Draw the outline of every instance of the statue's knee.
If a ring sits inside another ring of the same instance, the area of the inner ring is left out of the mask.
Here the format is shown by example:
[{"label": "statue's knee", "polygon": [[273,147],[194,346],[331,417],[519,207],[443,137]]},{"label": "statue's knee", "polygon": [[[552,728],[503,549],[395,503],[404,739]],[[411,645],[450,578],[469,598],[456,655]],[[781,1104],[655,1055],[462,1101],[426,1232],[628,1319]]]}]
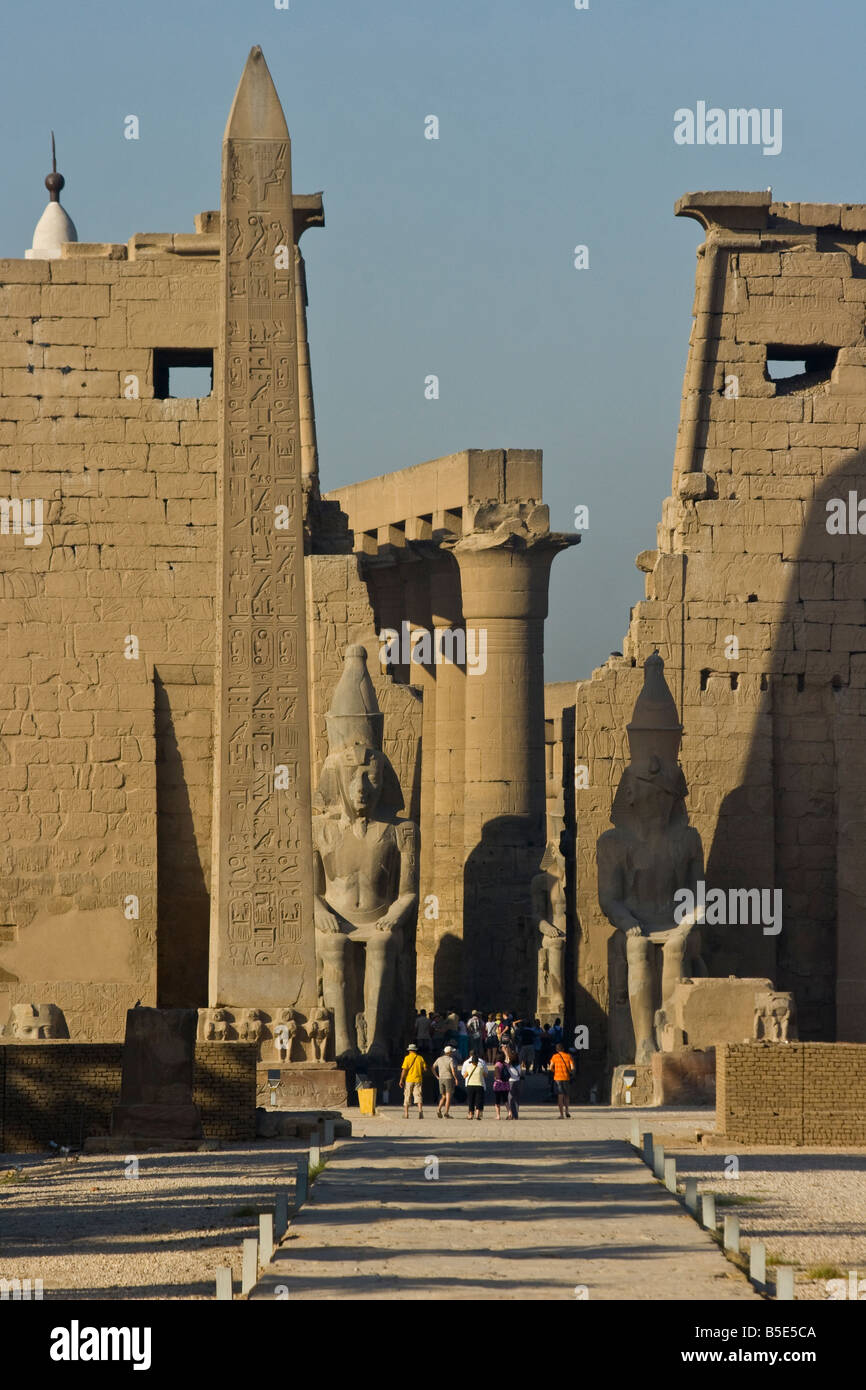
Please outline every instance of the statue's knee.
[{"label": "statue's knee", "polygon": [[626,941],[626,956],[629,967],[646,964],[649,960],[649,955],[651,944],[647,938],[641,937],[629,937]]}]

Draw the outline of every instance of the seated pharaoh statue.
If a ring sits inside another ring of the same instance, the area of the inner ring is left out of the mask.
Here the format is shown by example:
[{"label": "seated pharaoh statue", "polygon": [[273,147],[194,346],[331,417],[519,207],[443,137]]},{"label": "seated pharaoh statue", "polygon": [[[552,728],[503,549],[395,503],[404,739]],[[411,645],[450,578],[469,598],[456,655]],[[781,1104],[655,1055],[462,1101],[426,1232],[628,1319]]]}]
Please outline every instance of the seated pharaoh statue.
[{"label": "seated pharaoh statue", "polygon": [[323,1004],[333,1012],[336,1058],[345,1062],[359,1057],[357,1017],[363,1015],[362,1042],[369,1041],[368,1061],[386,1063],[389,1051],[389,1022],[394,1012],[395,966],[405,930],[412,928],[418,900],[417,829],[414,823],[396,818],[404,804],[397,777],[382,749],[383,718],[367,668],[365,647],[355,644],[346,650],[343,670],[326,719],[329,751],[318,786],[318,813],[313,820],[315,915],[317,953],[320,963]]},{"label": "seated pharaoh statue", "polygon": [[664,677],[664,663],[656,650],[644,664],[644,683],[627,730],[631,758],[620,779],[610,816],[614,828],[601,835],[597,841],[598,901],[609,922],[625,935],[629,1003],[635,1038],[635,1064],[646,1065],[662,1046],[661,1033],[675,987],[681,979],[706,974],[695,915],[675,915],[675,892],[688,888],[694,893],[703,874],[703,850],[699,833],[689,824],[685,801],[687,786],[678,758],[682,730],[673,698]]}]

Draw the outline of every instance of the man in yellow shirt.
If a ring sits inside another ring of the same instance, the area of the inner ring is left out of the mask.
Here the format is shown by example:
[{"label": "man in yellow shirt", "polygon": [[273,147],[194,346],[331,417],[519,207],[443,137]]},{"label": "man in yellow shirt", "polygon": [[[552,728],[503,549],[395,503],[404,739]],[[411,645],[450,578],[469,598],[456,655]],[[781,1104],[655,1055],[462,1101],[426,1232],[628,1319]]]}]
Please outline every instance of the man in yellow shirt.
[{"label": "man in yellow shirt", "polygon": [[427,1069],[426,1063],[417,1048],[416,1044],[409,1044],[406,1055],[403,1061],[399,1085],[404,1094],[404,1118],[408,1118],[410,1104],[413,1100],[417,1103],[419,1119],[423,1117],[422,1082]]}]

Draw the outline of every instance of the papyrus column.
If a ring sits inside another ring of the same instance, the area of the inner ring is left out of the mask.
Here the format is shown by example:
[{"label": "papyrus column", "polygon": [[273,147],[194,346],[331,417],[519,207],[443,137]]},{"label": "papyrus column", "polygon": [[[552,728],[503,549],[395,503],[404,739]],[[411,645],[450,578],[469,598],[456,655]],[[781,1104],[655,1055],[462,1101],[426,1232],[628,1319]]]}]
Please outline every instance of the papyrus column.
[{"label": "papyrus column", "polygon": [[430,561],[430,602],[434,652],[443,654],[435,666],[435,728],[432,767],[431,867],[434,901],[430,920],[424,920],[424,899],[419,910],[419,932],[429,933],[431,949],[427,960],[433,965],[430,979],[436,1009],[473,1008],[466,979],[463,934],[463,781],[465,672],[462,666],[450,658],[455,637],[463,628],[458,565],[450,554],[440,553]]},{"label": "papyrus column", "polygon": [[480,511],[475,524],[453,548],[460,568],[463,616],[467,632],[464,738],[464,949],[473,1005],[485,1010],[513,1008],[521,1012],[534,1008],[537,982],[537,944],[531,918],[530,882],[539,867],[545,844],[545,785],[543,623],[547,614],[549,571],[553,558],[572,539],[553,535],[546,529],[546,509],[519,504]]}]

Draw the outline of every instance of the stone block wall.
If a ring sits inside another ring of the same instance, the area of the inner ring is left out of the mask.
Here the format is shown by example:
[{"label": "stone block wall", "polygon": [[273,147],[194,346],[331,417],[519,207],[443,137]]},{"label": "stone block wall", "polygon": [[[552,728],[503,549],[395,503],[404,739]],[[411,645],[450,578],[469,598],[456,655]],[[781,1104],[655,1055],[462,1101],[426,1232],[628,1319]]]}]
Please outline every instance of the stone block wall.
[{"label": "stone block wall", "polygon": [[[128,1007],[157,1002],[157,896],[167,915],[164,1004],[180,1003],[199,945],[209,836],[211,691],[190,676],[197,662],[212,669],[217,422],[214,399],[157,399],[154,390],[155,351],[217,347],[217,238],[204,234],[133,238],[128,245],[69,244],[57,261],[0,261],[0,498],[42,500],[45,532],[40,544],[26,545],[24,534],[0,534],[0,590],[2,597],[0,712],[0,809],[3,823],[0,955],[0,1018],[17,1002],[46,998],[64,1008],[73,1038],[86,1041],[120,1039]],[[166,896],[170,880],[176,881],[179,909]],[[158,866],[157,812],[164,858]]]},{"label": "stone block wall", "polygon": [[[135,1005],[205,1007],[208,989],[216,567],[216,486],[219,440],[216,398],[161,399],[158,364],[166,353],[219,353],[219,215],[204,213],[194,234],[136,235],[126,245],[68,244],[57,261],[0,260],[0,499],[42,499],[45,531],[40,545],[25,545],[25,534],[0,534],[0,825],[0,1027],[18,1001],[47,1000],[63,1008],[73,1041],[122,1040],[127,1008]],[[324,716],[348,641],[366,640],[385,722],[385,742],[402,784],[409,814],[417,819],[420,787],[420,701],[378,671],[372,608],[355,556],[315,555],[307,558],[313,653],[314,783],[324,751]]]},{"label": "stone block wall", "polygon": [[[701,221],[708,238],[699,250],[695,317],[687,359],[672,495],[664,503],[655,548],[641,552],[636,563],[645,576],[645,598],[634,607],[622,651],[575,688],[575,762],[589,769],[589,786],[574,792],[580,948],[575,983],[577,1020],[590,1024],[592,1067],[630,1059],[631,1038],[622,943],[598,908],[594,843],[608,825],[613,793],[627,759],[626,727],[641,684],[643,663],[657,646],[685,728],[680,760],[689,784],[689,815],[703,837],[709,886],[782,889],[784,921],[779,937],[764,936],[760,927],[705,928],[704,952],[711,975],[765,975],[796,996],[801,1038],[866,1041],[866,945],[860,925],[866,900],[866,860],[859,849],[866,829],[858,795],[866,774],[866,656],[866,556],[860,534],[828,533],[827,520],[835,499],[866,496],[866,207],[772,203],[769,194],[694,194],[681,200],[676,211]],[[780,377],[782,360],[802,363],[794,377]]]},{"label": "stone block wall", "polygon": [[[110,1133],[111,1109],[120,1097],[123,1044],[85,1044],[50,1042],[31,1045],[0,1044],[0,1153],[40,1152],[48,1149],[49,1142],[78,1147],[87,1136]],[[256,1077],[256,1044],[200,1043],[196,1045],[193,1100],[200,1107],[205,1137],[239,1141],[255,1139]]]},{"label": "stone block wall", "polygon": [[866,1046],[851,1044],[794,1043],[790,1044],[757,1043],[753,1044],[729,1044],[717,1050],[716,1099],[716,1131],[734,1142],[756,1144],[849,1146],[866,1144]]}]

